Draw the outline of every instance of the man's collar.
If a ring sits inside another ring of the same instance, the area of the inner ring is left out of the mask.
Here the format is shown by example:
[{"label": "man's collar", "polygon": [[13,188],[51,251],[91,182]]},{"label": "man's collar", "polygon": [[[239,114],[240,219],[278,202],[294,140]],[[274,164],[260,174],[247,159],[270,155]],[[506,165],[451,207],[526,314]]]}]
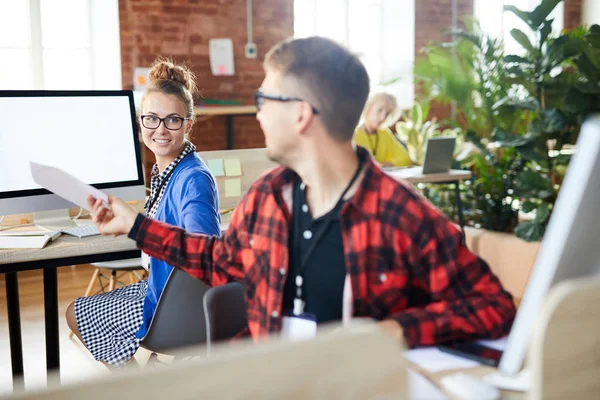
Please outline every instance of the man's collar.
[{"label": "man's collar", "polygon": [[[368,151],[358,145],[355,150],[360,161],[364,166],[364,174],[360,186],[352,197],[348,200],[348,204],[367,216],[376,214],[378,207],[378,200],[371,197],[379,195],[379,182],[384,173],[373,161]],[[269,184],[271,189],[274,194],[280,195],[285,186],[292,185],[301,178],[295,172],[287,167],[280,167],[275,172]]]}]

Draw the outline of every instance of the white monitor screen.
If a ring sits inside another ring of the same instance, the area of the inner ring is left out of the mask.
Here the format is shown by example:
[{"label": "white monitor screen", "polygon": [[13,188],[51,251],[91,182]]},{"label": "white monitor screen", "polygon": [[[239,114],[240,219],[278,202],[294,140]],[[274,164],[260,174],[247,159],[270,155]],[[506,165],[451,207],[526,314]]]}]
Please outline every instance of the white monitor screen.
[{"label": "white monitor screen", "polygon": [[49,193],[33,181],[29,165],[30,161],[57,167],[80,179],[101,189],[143,185],[141,162],[132,93],[128,91],[83,91],[79,92],[39,91],[0,91],[0,170],[0,199],[32,196]]}]

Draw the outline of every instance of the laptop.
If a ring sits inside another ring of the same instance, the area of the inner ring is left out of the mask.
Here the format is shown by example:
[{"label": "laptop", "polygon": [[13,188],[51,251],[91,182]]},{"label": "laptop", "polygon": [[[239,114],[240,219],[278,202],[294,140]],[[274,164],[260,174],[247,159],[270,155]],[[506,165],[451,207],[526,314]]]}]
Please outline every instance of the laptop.
[{"label": "laptop", "polygon": [[423,166],[409,167],[388,167],[384,168],[384,171],[393,173],[394,175],[405,176],[412,176],[422,174],[427,174],[447,172],[451,169],[456,138],[454,137],[435,137],[428,139],[427,142]]}]

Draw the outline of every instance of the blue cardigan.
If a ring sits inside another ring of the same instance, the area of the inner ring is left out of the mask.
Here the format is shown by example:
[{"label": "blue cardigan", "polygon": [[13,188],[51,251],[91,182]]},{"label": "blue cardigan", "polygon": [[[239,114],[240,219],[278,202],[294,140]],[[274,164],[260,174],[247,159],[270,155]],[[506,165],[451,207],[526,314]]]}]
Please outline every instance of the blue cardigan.
[{"label": "blue cardigan", "polygon": [[[155,217],[156,220],[181,227],[190,232],[196,232],[211,235],[220,235],[220,222],[218,192],[215,180],[209,169],[195,152],[187,155],[176,167],[166,187]],[[137,338],[142,338],[146,335],[160,296],[173,267],[163,261],[151,258],[150,261],[148,285],[143,308],[143,322],[136,334]]]}]

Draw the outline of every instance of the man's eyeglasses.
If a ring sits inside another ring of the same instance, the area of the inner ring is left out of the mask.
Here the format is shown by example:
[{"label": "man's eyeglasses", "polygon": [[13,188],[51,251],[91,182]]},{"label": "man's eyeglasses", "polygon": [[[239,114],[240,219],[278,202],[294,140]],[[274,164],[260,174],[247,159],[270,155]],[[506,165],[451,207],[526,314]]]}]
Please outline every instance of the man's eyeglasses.
[{"label": "man's eyeglasses", "polygon": [[[266,94],[259,90],[257,90],[254,95],[256,108],[259,112],[266,99],[267,100],[270,100],[282,102],[292,102],[297,101],[302,102],[307,101],[301,98],[278,95]],[[319,114],[318,110],[311,104],[309,103],[311,107],[314,115]]]},{"label": "man's eyeglasses", "polygon": [[148,129],[157,129],[162,122],[168,130],[178,130],[182,127],[185,120],[190,120],[190,118],[185,118],[181,117],[171,116],[163,118],[153,115],[141,115],[141,121],[143,126]]}]

